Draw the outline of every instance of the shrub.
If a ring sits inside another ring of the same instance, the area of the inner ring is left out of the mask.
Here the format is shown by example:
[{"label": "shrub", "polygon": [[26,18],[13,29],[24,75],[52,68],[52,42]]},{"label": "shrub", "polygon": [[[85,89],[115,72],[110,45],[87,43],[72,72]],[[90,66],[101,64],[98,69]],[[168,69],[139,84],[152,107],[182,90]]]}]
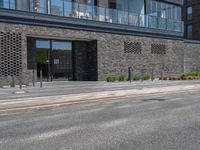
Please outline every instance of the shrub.
[{"label": "shrub", "polygon": [[189,73],[185,73],[181,75],[181,78],[188,77],[199,77],[200,76],[200,72],[187,72]]},{"label": "shrub", "polygon": [[15,82],[12,81],[10,84],[10,87],[15,87]]},{"label": "shrub", "polygon": [[27,88],[29,85],[29,83],[27,82],[25,84]]},{"label": "shrub", "polygon": [[164,77],[163,80],[168,80],[168,78],[166,77]]},{"label": "shrub", "polygon": [[184,74],[182,75],[181,76],[180,78],[183,80],[186,80],[186,75]]},{"label": "shrub", "polygon": [[132,79],[134,81],[139,81],[141,79],[140,75],[137,74],[133,76]]},{"label": "shrub", "polygon": [[177,78],[176,77],[172,77],[172,80],[177,80]]},{"label": "shrub", "polygon": [[150,75],[148,74],[144,74],[143,80],[149,80],[150,79]]},{"label": "shrub", "polygon": [[118,80],[117,76],[113,75],[111,75],[107,77],[106,80],[108,82],[114,82]]},{"label": "shrub", "polygon": [[127,79],[125,76],[121,76],[117,79],[120,81],[126,81]]}]

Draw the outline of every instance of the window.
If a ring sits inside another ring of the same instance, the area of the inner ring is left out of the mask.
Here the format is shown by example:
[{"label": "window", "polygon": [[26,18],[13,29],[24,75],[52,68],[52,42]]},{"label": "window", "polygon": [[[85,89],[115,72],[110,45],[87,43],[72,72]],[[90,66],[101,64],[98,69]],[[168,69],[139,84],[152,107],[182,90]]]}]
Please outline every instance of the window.
[{"label": "window", "polygon": [[192,7],[190,6],[191,7],[187,7],[187,19],[190,20],[192,19]]},{"label": "window", "polygon": [[0,7],[2,8],[15,9],[15,0],[0,0]]},{"label": "window", "polygon": [[63,6],[64,2],[61,0],[51,0],[51,14],[61,16],[63,15]]},{"label": "window", "polygon": [[176,5],[171,4],[159,1],[152,0],[148,0],[146,1],[147,3],[147,7],[146,9],[147,15],[161,17],[159,18],[164,18],[172,20],[176,20],[181,21],[182,16],[181,13],[181,7]]},{"label": "window", "polygon": [[28,11],[30,10],[30,4],[28,0],[15,0],[16,8],[17,10]]},{"label": "window", "polygon": [[187,38],[192,38],[192,31],[193,33],[192,25],[188,25],[187,28]]},{"label": "window", "polygon": [[31,11],[41,13],[45,13],[45,15],[48,11],[48,1],[46,0],[30,0],[30,6],[31,4],[30,9]]}]

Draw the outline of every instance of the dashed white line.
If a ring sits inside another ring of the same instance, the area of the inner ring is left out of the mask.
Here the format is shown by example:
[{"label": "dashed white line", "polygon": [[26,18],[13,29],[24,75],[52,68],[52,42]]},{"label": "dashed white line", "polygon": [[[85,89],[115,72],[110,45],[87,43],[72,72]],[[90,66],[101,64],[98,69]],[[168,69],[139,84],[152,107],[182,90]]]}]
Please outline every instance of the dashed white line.
[{"label": "dashed white line", "polygon": [[101,124],[99,125],[104,128],[108,128],[115,127],[121,125],[126,124],[128,120],[127,118],[123,119],[120,119],[111,121],[105,122]]}]

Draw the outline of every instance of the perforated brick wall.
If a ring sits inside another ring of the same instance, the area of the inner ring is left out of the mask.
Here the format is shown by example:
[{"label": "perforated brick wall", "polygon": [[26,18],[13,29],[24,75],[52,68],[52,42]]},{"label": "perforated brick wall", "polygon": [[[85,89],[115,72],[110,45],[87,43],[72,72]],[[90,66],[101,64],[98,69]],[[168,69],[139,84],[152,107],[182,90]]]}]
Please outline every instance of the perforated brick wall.
[{"label": "perforated brick wall", "polygon": [[14,76],[19,76],[19,72],[22,70],[22,43],[21,34],[19,33],[4,32],[0,32],[0,77],[4,77],[11,76],[16,75]]},{"label": "perforated brick wall", "polygon": [[141,54],[142,50],[142,48],[141,43],[137,42],[124,42],[124,52],[126,53]]},{"label": "perforated brick wall", "polygon": [[153,54],[157,54],[162,55],[166,54],[166,45],[162,44],[151,44],[151,53]]}]

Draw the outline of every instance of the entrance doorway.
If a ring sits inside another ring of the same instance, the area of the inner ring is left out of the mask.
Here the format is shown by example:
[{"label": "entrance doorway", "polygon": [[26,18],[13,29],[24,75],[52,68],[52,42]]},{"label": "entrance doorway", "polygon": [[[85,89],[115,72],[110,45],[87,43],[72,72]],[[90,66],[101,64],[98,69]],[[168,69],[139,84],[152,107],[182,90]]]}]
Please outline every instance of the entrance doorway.
[{"label": "entrance doorway", "polygon": [[[98,81],[97,52],[97,41],[95,40],[88,41],[76,40],[70,41],[66,40],[41,38],[37,37],[27,37],[27,69],[40,79],[40,69],[43,73],[43,81],[64,81],[68,80],[81,81]],[[32,75],[30,75],[30,79],[31,77]]]},{"label": "entrance doorway", "polygon": [[72,80],[73,76],[72,63],[72,43],[67,41],[57,40],[37,39],[36,40],[36,53],[37,71],[37,75],[39,78],[40,74],[40,70],[42,70],[44,80],[48,81],[57,80]]}]

